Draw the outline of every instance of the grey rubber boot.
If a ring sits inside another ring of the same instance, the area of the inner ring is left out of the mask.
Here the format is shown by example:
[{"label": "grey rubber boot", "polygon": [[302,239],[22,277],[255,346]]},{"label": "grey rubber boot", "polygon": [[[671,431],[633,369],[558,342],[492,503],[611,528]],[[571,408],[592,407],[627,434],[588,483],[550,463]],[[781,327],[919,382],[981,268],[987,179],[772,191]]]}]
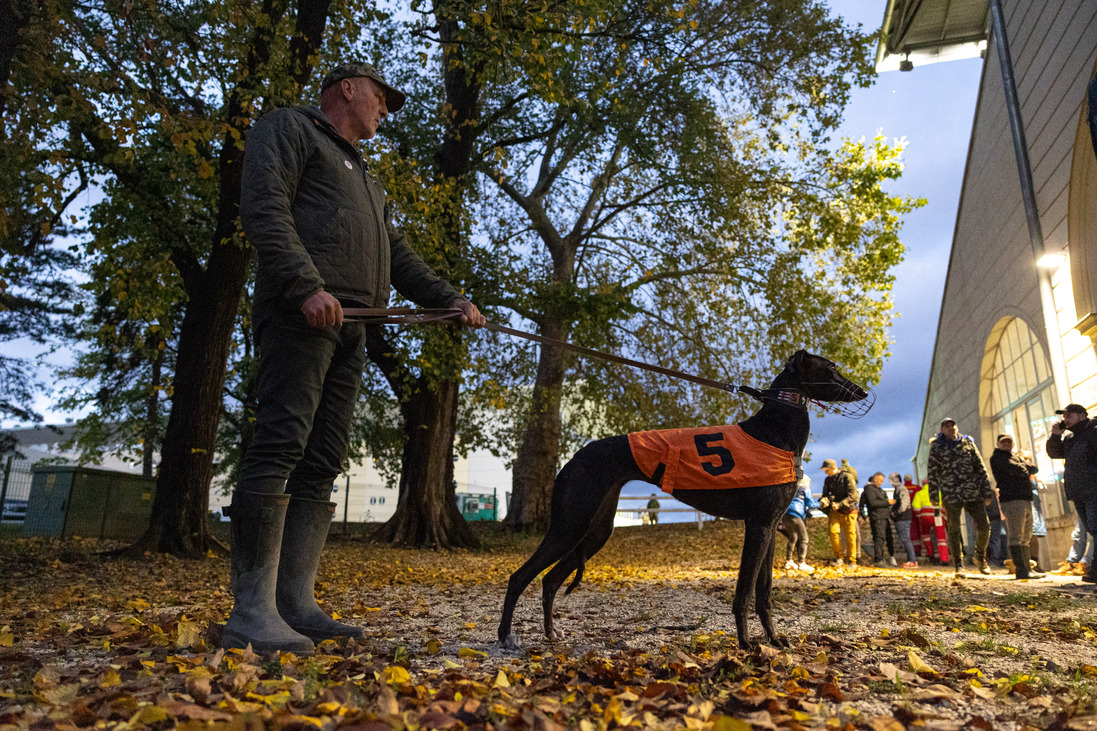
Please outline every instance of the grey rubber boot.
[{"label": "grey rubber boot", "polygon": [[363,628],[338,622],[320,608],[315,599],[315,580],[320,557],[336,507],[335,503],[324,500],[294,498],[290,500],[286,516],[278,574],[276,597],[278,612],[291,628],[316,642],[341,637],[361,638],[364,633]]},{"label": "grey rubber boot", "polygon": [[1030,547],[1026,545],[1022,545],[1021,547],[1024,565],[1028,574],[1028,578],[1035,579],[1046,578],[1046,573],[1040,571],[1034,568],[1031,568],[1031,551]]},{"label": "grey rubber boot", "polygon": [[1010,556],[1014,564],[1014,571],[1015,579],[1020,580],[1026,580],[1030,578],[1030,568],[1027,557],[1025,554],[1024,547],[1020,545],[1010,545],[1009,550]]},{"label": "grey rubber boot", "polygon": [[225,648],[246,648],[249,644],[256,653],[278,651],[306,653],[315,650],[313,641],[292,629],[279,615],[275,600],[275,592],[284,525],[289,499],[287,495],[248,492],[237,490],[227,511],[231,519],[231,577],[234,605],[222,636],[221,646]]}]

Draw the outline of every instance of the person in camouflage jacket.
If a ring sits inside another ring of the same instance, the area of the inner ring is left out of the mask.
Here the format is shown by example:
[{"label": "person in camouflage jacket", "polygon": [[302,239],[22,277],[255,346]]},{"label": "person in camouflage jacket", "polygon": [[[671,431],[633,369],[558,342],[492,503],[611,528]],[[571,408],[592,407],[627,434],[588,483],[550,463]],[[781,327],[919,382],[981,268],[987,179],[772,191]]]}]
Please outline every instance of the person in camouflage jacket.
[{"label": "person in camouflage jacket", "polygon": [[972,438],[967,435],[961,435],[954,419],[946,418],[941,422],[940,432],[931,443],[928,461],[929,498],[934,505],[943,506],[946,516],[948,549],[958,578],[964,576],[961,531],[964,509],[972,519],[977,529],[974,562],[979,571],[984,574],[991,573],[986,561],[986,553],[990,532],[989,522],[985,507],[993,492],[985,465]]}]

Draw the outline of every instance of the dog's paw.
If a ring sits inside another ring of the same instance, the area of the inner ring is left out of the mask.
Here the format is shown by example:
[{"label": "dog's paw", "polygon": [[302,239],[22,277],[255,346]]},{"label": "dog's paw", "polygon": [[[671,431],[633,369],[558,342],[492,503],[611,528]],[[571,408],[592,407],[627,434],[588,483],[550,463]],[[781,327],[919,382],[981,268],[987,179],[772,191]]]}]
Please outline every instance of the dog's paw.
[{"label": "dog's paw", "polygon": [[507,635],[506,639],[500,644],[503,650],[517,651],[522,649],[519,641],[517,635],[512,633],[512,634]]},{"label": "dog's paw", "polygon": [[551,642],[559,642],[564,640],[565,636],[561,630],[557,629],[554,629],[546,632],[546,639]]},{"label": "dog's paw", "polygon": [[792,646],[789,640],[783,636],[774,636],[770,641],[773,646],[780,649],[788,649]]}]

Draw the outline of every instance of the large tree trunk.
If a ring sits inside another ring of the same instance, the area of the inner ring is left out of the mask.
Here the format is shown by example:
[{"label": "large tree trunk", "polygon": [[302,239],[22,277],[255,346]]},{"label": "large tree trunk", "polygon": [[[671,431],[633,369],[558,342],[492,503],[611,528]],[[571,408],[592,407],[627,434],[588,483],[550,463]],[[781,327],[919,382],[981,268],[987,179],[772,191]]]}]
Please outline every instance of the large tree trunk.
[{"label": "large tree trunk", "polygon": [[[207,529],[208,495],[213,473],[212,463],[226,366],[237,307],[246,280],[250,250],[232,237],[215,247],[208,266],[188,303],[181,328],[171,410],[165,435],[157,486],[148,529],[131,549],[138,554],[148,551],[165,552],[191,557],[202,557],[212,546]],[[221,216],[236,218],[234,210]]]},{"label": "large tree trunk", "polygon": [[[404,447],[398,506],[395,515],[375,534],[375,538],[398,545],[431,546],[438,548],[474,547],[478,542],[456,507],[453,473],[453,448],[456,431],[459,385],[456,375],[440,379],[435,375],[419,375],[410,394],[401,391],[403,380],[392,377],[404,368],[383,357],[376,337],[369,357],[379,364],[401,401],[406,439]],[[453,182],[454,189],[461,192],[467,184],[476,129],[480,88],[476,70],[460,60],[460,45],[455,41],[458,27],[439,2],[435,7],[443,49],[444,86],[449,110],[444,137],[433,161],[436,178]],[[467,249],[461,214],[462,198],[459,192],[448,208],[439,212],[444,224],[450,256],[459,258]],[[427,335],[451,340],[447,352],[464,352],[459,329],[447,328]],[[448,264],[445,274],[453,273],[457,268]]]},{"label": "large tree trunk", "polygon": [[[204,268],[183,253],[177,258],[189,298],[181,327],[171,409],[164,437],[159,475],[148,529],[129,550],[134,553],[166,552],[189,557],[202,557],[217,544],[210,539],[207,524],[209,487],[212,479],[217,427],[222,407],[224,378],[236,314],[246,281],[251,250],[236,236],[243,155],[241,140],[250,125],[250,103],[263,91],[258,87],[270,62],[271,30],[286,10],[286,3],[264,0],[263,13],[272,22],[256,30],[245,65],[248,73],[227,102],[228,120],[237,133],[224,135],[220,161],[220,183],[217,223],[210,257]],[[323,36],[330,0],[299,0],[295,35],[293,76],[299,87],[308,79],[313,56]]]},{"label": "large tree trunk", "polygon": [[[531,406],[512,473],[512,494],[506,520],[508,527],[517,530],[543,530],[548,526],[553,482],[558,468],[561,438],[561,407],[564,379],[567,366],[567,353],[561,348],[545,345],[541,349]],[[555,339],[566,340],[568,327],[562,321],[554,320],[545,323],[541,330],[542,335]]]},{"label": "large tree trunk", "polygon": [[[400,488],[401,496],[394,516],[376,532],[374,538],[397,545],[426,546],[437,548],[474,547],[479,543],[456,506],[453,474],[452,443],[456,422],[458,389],[455,381],[447,380],[430,389],[419,388],[403,406],[406,442],[403,454]],[[443,437],[448,435],[448,443]]]},{"label": "large tree trunk", "polygon": [[[394,516],[374,534],[373,538],[398,545],[427,546],[438,548],[473,547],[479,543],[456,508],[453,473],[453,442],[456,426],[459,387],[453,379],[430,383],[427,376],[410,379],[405,364],[393,356],[382,329],[372,327],[367,338],[367,354],[381,369],[400,401],[405,436],[398,504]],[[459,348],[460,331],[439,325],[439,330],[429,333],[428,338],[440,337],[451,341],[452,347]]]}]

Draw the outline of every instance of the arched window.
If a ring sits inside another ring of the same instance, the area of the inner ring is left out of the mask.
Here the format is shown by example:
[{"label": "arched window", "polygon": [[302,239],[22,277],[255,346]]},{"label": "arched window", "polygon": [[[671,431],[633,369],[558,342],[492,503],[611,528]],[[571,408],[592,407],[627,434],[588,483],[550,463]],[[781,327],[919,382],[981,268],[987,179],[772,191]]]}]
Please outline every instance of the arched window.
[{"label": "arched window", "polygon": [[1043,507],[1046,514],[1060,515],[1064,513],[1064,499],[1056,466],[1044,449],[1052,424],[1060,418],[1055,413],[1055,392],[1049,363],[1043,348],[1024,321],[1010,316],[998,322],[987,341],[983,362],[981,385],[981,416],[990,422],[990,443],[985,443],[984,457],[988,457],[995,447],[994,440],[998,434],[1005,433],[1012,435],[1018,448],[1031,454],[1040,470],[1039,477],[1049,489],[1044,496],[1047,502]]}]

